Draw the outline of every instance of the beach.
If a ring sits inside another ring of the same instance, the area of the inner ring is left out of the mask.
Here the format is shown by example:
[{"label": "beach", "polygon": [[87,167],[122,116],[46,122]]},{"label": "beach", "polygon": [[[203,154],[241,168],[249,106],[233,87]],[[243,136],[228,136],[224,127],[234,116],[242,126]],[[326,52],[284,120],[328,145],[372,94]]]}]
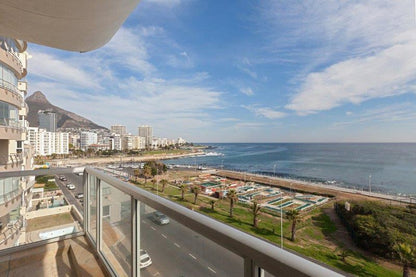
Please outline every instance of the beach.
[{"label": "beach", "polygon": [[200,151],[192,152],[174,154],[171,153],[169,154],[164,153],[160,154],[155,154],[139,156],[122,156],[116,155],[108,157],[94,157],[78,158],[58,159],[47,161],[51,166],[61,167],[68,166],[73,166],[100,165],[116,163],[136,163],[154,160],[165,160],[197,156],[204,155],[204,152]]}]

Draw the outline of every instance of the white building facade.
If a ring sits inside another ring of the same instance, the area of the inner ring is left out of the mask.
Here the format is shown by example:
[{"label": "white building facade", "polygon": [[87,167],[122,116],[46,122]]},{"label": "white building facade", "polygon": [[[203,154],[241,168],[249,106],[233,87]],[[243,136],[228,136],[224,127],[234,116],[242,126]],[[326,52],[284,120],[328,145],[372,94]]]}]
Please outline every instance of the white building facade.
[{"label": "white building facade", "polygon": [[96,144],[97,144],[98,138],[96,133],[92,132],[81,132],[80,135],[80,146],[83,151],[87,150],[89,145]]},{"label": "white building facade", "polygon": [[34,150],[35,155],[44,156],[55,154],[69,154],[69,133],[59,132],[49,132],[43,129],[36,127],[28,127],[28,135],[29,141],[32,146]]}]

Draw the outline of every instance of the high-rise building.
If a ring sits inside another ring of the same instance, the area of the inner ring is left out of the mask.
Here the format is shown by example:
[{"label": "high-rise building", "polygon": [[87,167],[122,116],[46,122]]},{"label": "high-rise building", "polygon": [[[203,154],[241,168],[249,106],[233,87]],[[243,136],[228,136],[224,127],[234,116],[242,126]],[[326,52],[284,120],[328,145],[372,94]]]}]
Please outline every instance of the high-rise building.
[{"label": "high-rise building", "polygon": [[113,125],[112,127],[111,125],[110,131],[111,129],[111,133],[118,134],[121,136],[123,136],[127,134],[126,127],[127,126],[119,125]]},{"label": "high-rise building", "polygon": [[33,148],[35,154],[41,156],[45,156],[55,154],[69,154],[69,133],[59,132],[49,132],[44,129],[39,128],[35,127],[28,127],[28,133],[29,141]]},{"label": "high-rise building", "polygon": [[146,147],[146,148],[150,148],[152,144],[153,136],[153,129],[151,126],[147,125],[143,125],[138,127],[138,135],[141,137],[145,137]]},{"label": "high-rise building", "polygon": [[[26,67],[27,55],[26,51],[27,43],[23,41],[0,37],[0,171],[14,171],[19,172],[26,169],[32,169],[32,160],[31,147],[26,141],[27,137],[26,128],[28,124],[26,120],[27,112],[27,107],[24,101],[27,91],[27,83],[20,80],[25,77],[27,73]],[[19,232],[25,223],[26,199],[31,198],[31,190],[34,182],[33,178],[25,177],[8,177],[0,179],[0,237],[5,238],[0,240],[0,249],[12,246],[19,242],[20,237]]]},{"label": "high-rise building", "polygon": [[39,128],[45,129],[46,131],[51,132],[56,132],[57,125],[56,122],[56,113],[49,111],[39,110],[38,112]]},{"label": "high-rise building", "polygon": [[139,150],[147,148],[146,147],[146,138],[144,137],[138,136],[134,136],[133,139],[133,143],[132,145],[133,149],[139,149]]},{"label": "high-rise building", "polygon": [[92,144],[97,144],[97,134],[93,132],[81,132],[80,137],[80,146],[82,150],[87,150],[88,146]]}]

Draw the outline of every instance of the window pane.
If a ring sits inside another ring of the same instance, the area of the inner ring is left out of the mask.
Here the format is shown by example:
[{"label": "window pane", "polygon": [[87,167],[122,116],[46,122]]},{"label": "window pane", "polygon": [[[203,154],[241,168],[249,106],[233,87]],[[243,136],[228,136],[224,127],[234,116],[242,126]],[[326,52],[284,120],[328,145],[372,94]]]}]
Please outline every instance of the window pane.
[{"label": "window pane", "polygon": [[96,216],[97,197],[96,192],[96,180],[95,176],[88,175],[88,188],[89,192],[88,199],[88,204],[89,222],[88,231],[92,237],[94,241],[95,243],[96,241],[96,221],[97,223]]},{"label": "window pane", "polygon": [[102,245],[101,250],[109,263],[113,266],[114,270],[121,276],[130,275],[131,271],[131,227],[131,199],[130,195],[126,194],[104,182],[101,180],[102,200],[102,208],[101,212],[102,216]]}]

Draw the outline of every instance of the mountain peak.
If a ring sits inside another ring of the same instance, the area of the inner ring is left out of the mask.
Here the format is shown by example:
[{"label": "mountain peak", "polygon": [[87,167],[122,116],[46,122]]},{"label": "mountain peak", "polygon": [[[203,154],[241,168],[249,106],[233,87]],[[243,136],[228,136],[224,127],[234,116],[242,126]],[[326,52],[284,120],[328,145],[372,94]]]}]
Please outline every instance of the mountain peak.
[{"label": "mountain peak", "polygon": [[45,95],[40,91],[36,91],[26,99],[32,102],[43,103],[50,103],[47,99]]},{"label": "mountain peak", "polygon": [[29,109],[27,119],[29,122],[29,126],[34,127],[39,126],[38,117],[38,110],[48,110],[52,111],[56,113],[56,120],[58,128],[77,128],[100,129],[107,129],[104,127],[100,126],[89,120],[72,112],[70,112],[59,107],[55,106],[49,102],[44,94],[40,91],[37,91],[25,99]]}]

